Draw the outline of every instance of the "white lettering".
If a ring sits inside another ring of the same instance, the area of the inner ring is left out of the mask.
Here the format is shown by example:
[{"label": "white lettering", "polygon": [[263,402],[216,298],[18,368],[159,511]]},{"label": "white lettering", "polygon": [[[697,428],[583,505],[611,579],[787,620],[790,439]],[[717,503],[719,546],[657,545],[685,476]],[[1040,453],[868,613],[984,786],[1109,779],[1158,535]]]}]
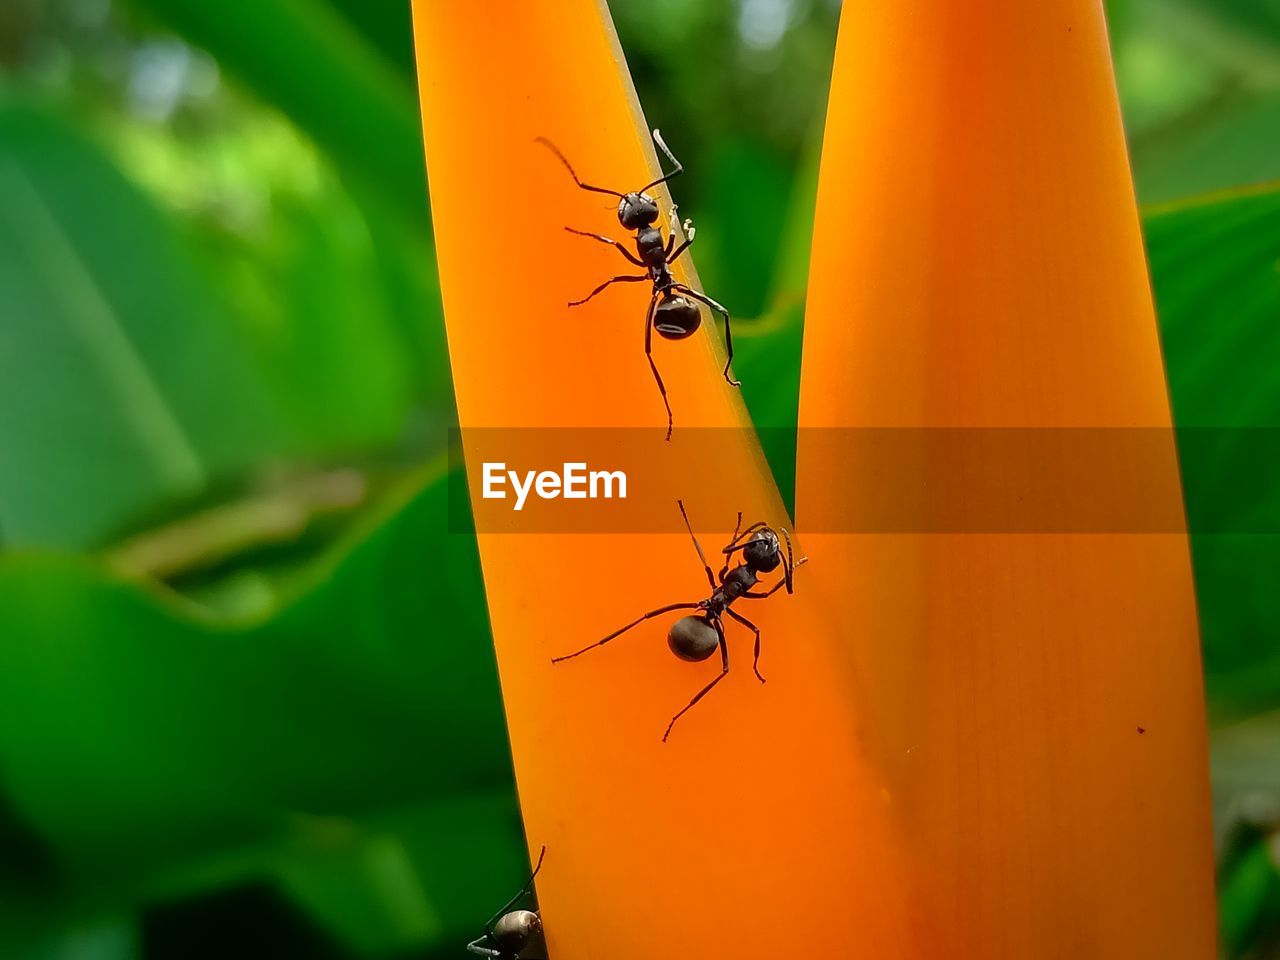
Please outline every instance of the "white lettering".
[{"label": "white lettering", "polygon": [[505,462],[493,463],[485,462],[483,466],[483,499],[505,499],[505,492],[498,489],[501,484],[505,483]]},{"label": "white lettering", "polygon": [[565,462],[564,467],[564,490],[563,495],[565,499],[586,499],[588,495],[587,485],[586,464],[582,462]]},{"label": "white lettering", "polygon": [[534,471],[529,471],[525,477],[525,482],[522,486],[518,475],[515,471],[509,471],[512,485],[516,492],[517,497],[514,509],[518,511],[522,510],[524,504],[527,498],[529,492],[534,483],[535,475]]},{"label": "white lettering", "polygon": [[560,473],[548,470],[519,472],[507,469],[505,462],[484,462],[482,470],[482,499],[507,499],[506,485],[508,481],[515,494],[514,511],[521,511],[532,491],[542,500],[567,499],[627,499],[627,477],[624,471],[588,471],[586,462],[564,462]]},{"label": "white lettering", "polygon": [[561,487],[561,477],[552,471],[543,471],[538,474],[536,486],[537,494],[543,499],[555,499],[559,494]]},{"label": "white lettering", "polygon": [[[595,499],[614,499],[614,482],[618,485],[618,491],[617,498],[626,499],[627,495],[627,481],[626,474],[621,471],[593,471],[590,475],[590,498]],[[603,494],[598,493],[597,483],[603,481]]]}]

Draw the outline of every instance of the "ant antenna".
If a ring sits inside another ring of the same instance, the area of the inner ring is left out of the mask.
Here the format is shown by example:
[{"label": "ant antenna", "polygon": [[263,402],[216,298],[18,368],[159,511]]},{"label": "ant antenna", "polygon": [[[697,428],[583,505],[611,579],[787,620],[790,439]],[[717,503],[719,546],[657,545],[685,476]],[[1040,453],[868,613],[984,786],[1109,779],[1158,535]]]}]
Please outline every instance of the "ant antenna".
[{"label": "ant antenna", "polygon": [[625,195],[617,191],[584,183],[580,180],[569,161],[559,149],[549,140],[543,137],[536,137],[535,142],[545,146],[563,163],[578,187],[585,190],[615,196],[620,198]]},{"label": "ant antenna", "polygon": [[786,587],[788,594],[793,594],[793,574],[795,566],[793,554],[793,548],[791,538],[785,527],[778,527],[787,545],[787,553],[784,568]]},{"label": "ant antenna", "polygon": [[540,849],[540,855],[526,887],[526,891],[531,887],[533,882],[541,868],[543,860],[545,856],[546,848],[545,844],[543,844]]},{"label": "ant antenna", "polygon": [[715,589],[715,584],[709,564],[692,529],[687,513],[683,504],[682,500],[678,499],[677,503],[698,555],[704,567],[713,590]]},{"label": "ant antenna", "polygon": [[[809,562],[810,558],[806,555],[799,557],[799,559],[795,560],[793,566],[797,568]],[[784,536],[788,532],[784,529],[783,529]],[[790,540],[788,537],[788,541],[790,544]]]},{"label": "ant antenna", "polygon": [[[729,544],[733,544],[737,542],[739,537],[739,532],[741,528],[743,515],[742,511],[738,511],[733,534]],[[720,577],[723,581],[724,576],[728,573],[730,559],[729,557],[730,551],[725,550],[724,565],[720,572]]]},{"label": "ant antenna", "polygon": [[673,171],[648,184],[638,192],[642,193],[675,177],[683,172],[683,166],[675,157],[663,139],[659,131],[656,127],[652,132],[653,138],[661,150],[675,167]]}]

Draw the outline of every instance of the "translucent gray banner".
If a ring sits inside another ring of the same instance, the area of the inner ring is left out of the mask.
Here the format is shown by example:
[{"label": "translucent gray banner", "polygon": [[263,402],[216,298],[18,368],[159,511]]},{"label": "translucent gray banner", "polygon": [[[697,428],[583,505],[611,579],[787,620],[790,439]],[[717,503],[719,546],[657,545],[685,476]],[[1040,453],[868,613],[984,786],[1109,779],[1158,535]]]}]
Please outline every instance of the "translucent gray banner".
[{"label": "translucent gray banner", "polygon": [[[792,451],[805,475],[826,478],[815,494],[812,487],[798,519],[806,533],[1007,533],[1280,534],[1280,428],[869,428],[756,431],[778,470],[789,467]],[[675,499],[693,500],[712,529],[732,526],[741,476],[766,467],[742,453],[755,447],[736,429],[678,429],[669,444],[660,429],[486,429],[452,431],[450,448],[455,467],[469,468],[451,485],[450,528],[509,533],[669,532],[683,530]]]}]

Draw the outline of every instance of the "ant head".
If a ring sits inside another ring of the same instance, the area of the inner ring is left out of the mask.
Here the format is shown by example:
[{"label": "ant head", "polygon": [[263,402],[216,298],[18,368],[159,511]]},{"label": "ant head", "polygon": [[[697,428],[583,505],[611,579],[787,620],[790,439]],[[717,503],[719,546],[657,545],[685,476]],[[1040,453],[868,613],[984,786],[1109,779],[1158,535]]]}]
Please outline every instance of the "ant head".
[{"label": "ant head", "polygon": [[688,298],[676,295],[664,300],[656,307],[653,320],[654,328],[663,338],[671,340],[681,340],[690,336],[700,327],[701,315],[697,305]]},{"label": "ant head", "polygon": [[754,533],[743,549],[744,562],[752,568],[760,572],[771,572],[777,568],[782,558],[779,539],[776,533],[770,528],[764,528]]},{"label": "ant head", "polygon": [[623,195],[620,200],[618,210],[618,218],[623,227],[630,231],[637,230],[651,225],[658,219],[658,206],[654,199],[643,193],[635,192]]},{"label": "ant head", "polygon": [[676,656],[685,661],[702,661],[711,656],[718,647],[719,640],[718,633],[706,616],[685,616],[674,623],[669,630],[668,643],[671,650]]},{"label": "ant head", "polygon": [[504,950],[517,954],[526,946],[531,938],[541,931],[541,921],[538,913],[527,910],[515,910],[506,913],[494,924],[492,936]]}]

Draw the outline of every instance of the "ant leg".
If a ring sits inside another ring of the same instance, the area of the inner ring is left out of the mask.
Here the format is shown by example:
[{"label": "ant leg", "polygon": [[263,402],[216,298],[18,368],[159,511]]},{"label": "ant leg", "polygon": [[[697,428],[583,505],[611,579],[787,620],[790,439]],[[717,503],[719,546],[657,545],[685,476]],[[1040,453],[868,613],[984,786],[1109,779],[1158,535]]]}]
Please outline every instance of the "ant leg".
[{"label": "ant leg", "polygon": [[612,284],[618,282],[640,282],[649,279],[645,276],[635,276],[621,275],[610,279],[601,284],[585,297],[579,300],[569,302],[568,306],[573,307],[585,304]]},{"label": "ant leg", "polygon": [[742,511],[738,511],[734,531],[731,537],[730,544],[732,544],[737,541],[741,527],[741,524],[743,515]]},{"label": "ant leg", "polygon": [[588,191],[602,193],[618,197],[624,196],[621,192],[584,183],[578,177],[572,166],[560,150],[549,140],[543,137],[537,137],[534,141],[547,147],[567,168],[578,187]]},{"label": "ant leg", "polygon": [[725,379],[731,386],[740,387],[741,383],[729,374],[733,358],[733,351],[731,331],[731,319],[727,308],[711,298],[692,289],[682,284],[678,284],[674,287],[700,301],[723,316],[725,323],[725,331],[727,358],[723,374]]},{"label": "ant leg", "polygon": [[598,234],[579,230],[565,226],[565,231],[573,234],[595,239],[606,244],[612,245],[628,259],[633,264],[642,268],[647,267],[645,263],[629,251],[622,243],[611,238]]},{"label": "ant leg", "polygon": [[677,205],[672,204],[669,214],[671,225],[672,242],[677,231],[683,229],[685,239],[678,249],[672,250],[672,243],[668,245],[665,251],[665,262],[671,265],[692,243],[696,234],[696,230],[690,218],[686,218],[681,225],[677,215]]},{"label": "ant leg", "polygon": [[789,576],[784,571],[784,576],[771,587],[767,590],[763,592],[744,592],[742,596],[754,599],[762,599],[771,596],[781,588],[786,587],[789,594],[794,594],[794,589],[789,580]]},{"label": "ant leg", "polygon": [[652,132],[653,139],[662,151],[675,167],[673,171],[648,184],[638,192],[643,193],[653,187],[661,184],[683,173],[683,166],[675,157],[663,139],[659,130],[655,128]]},{"label": "ant leg", "polygon": [[744,539],[758,530],[768,527],[766,523],[761,520],[752,524],[739,534],[735,534],[734,538],[722,551],[727,557],[736,551],[745,549],[750,541]]},{"label": "ant leg", "polygon": [[682,501],[678,499],[677,501],[680,511],[694,544],[695,548],[702,563],[711,589],[714,594],[717,585],[709,565],[697,539],[693,531]]},{"label": "ant leg", "polygon": [[675,722],[716,686],[729,672],[729,662],[727,646],[723,629],[718,618],[710,619],[717,632],[722,661],[722,672],[693,697],[691,701],[673,717],[662,737],[662,741],[666,742]]},{"label": "ant leg", "polygon": [[666,389],[652,355],[652,337],[654,312],[660,293],[655,291],[646,317],[645,350],[647,359],[663,400],[668,419],[668,428],[665,440],[670,441],[673,430],[673,415],[667,395]]},{"label": "ant leg", "polygon": [[766,598],[777,592],[781,588],[786,587],[789,594],[794,594],[794,587],[789,583],[789,578],[784,572],[784,577],[778,581],[766,591],[762,592],[744,592],[741,596],[753,599],[761,599]]},{"label": "ant leg", "polygon": [[739,533],[740,521],[742,515],[739,511],[739,523],[735,528],[735,533],[729,544],[724,549],[724,553],[730,553],[735,550],[743,548],[746,544],[738,542],[757,530],[767,526],[764,521],[759,521],[755,522]]},{"label": "ant leg", "polygon": [[467,944],[466,948],[468,952],[479,955],[491,958],[500,958],[502,955],[499,950],[481,946],[482,942],[489,938],[487,933],[486,936],[477,939]]},{"label": "ant leg", "polygon": [[552,664],[571,659],[598,647],[602,646],[648,619],[679,609],[690,609],[699,608],[700,604],[696,602],[685,602],[665,606],[649,612],[610,634],[601,640],[568,655],[552,658]]},{"label": "ant leg", "polygon": [[766,682],[759,670],[758,665],[761,652],[761,634],[759,628],[749,620],[730,609],[726,608],[725,612],[732,618],[753,631],[755,635],[755,642],[753,666],[753,670],[757,678],[762,684]]},{"label": "ant leg", "polygon": [[719,573],[719,580],[722,585],[729,569],[729,557],[730,549],[738,540],[743,515],[741,511],[738,511],[734,531],[728,546],[724,549],[725,557],[725,562]]}]

